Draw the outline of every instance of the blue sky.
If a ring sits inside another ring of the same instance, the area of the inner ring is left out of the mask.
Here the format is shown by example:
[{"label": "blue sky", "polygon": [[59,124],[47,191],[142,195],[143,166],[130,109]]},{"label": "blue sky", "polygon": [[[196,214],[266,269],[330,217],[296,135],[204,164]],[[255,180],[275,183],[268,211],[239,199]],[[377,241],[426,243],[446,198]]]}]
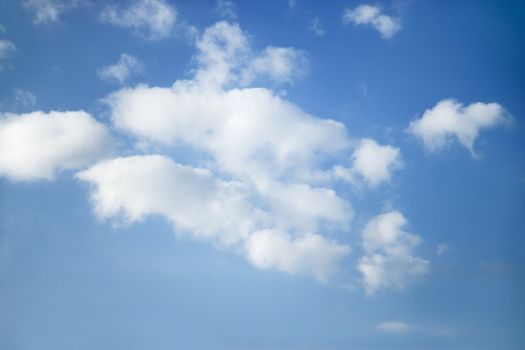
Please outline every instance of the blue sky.
[{"label": "blue sky", "polygon": [[0,349],[254,349],[524,349],[525,189],[525,65],[525,7],[520,1],[403,1],[381,2],[341,1],[195,1],[139,0],[103,2],[84,0],[25,0],[0,3]]}]

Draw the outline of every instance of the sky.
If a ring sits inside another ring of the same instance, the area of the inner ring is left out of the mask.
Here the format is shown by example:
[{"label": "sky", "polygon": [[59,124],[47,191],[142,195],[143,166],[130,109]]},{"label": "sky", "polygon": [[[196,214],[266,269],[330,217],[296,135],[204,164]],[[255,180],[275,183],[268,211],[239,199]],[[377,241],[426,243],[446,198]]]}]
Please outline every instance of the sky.
[{"label": "sky", "polygon": [[0,348],[8,350],[58,349],[145,350],[189,349],[270,350],[525,349],[525,133],[525,4],[520,1],[324,1],[292,0],[252,1],[114,0],[9,0],[0,2]]}]

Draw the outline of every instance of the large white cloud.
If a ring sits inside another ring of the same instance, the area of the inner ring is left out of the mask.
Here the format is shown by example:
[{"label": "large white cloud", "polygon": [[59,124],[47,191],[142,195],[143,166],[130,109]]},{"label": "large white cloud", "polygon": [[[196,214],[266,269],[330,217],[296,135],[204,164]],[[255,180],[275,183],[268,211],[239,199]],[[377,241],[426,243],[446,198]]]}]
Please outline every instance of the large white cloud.
[{"label": "large white cloud", "polygon": [[[175,227],[178,234],[185,233],[197,239],[229,246],[246,255],[249,261],[259,268],[273,268],[292,273],[310,274],[322,281],[328,278],[337,268],[337,264],[350,251],[347,246],[326,239],[320,235],[311,233],[295,232],[293,222],[283,223],[276,213],[280,208],[273,209],[265,203],[265,198],[254,199],[251,189],[242,182],[220,180],[210,170],[180,165],[166,157],[158,155],[148,155],[114,159],[102,162],[75,175],[79,179],[93,184],[92,199],[97,215],[102,218],[122,217],[126,222],[138,221],[149,215],[161,215],[170,221]],[[327,217],[328,220],[346,219]],[[284,232],[281,228],[287,228],[291,233]],[[321,215],[329,210],[322,208]],[[286,210],[293,212],[293,207]],[[307,210],[306,216],[312,214]]]},{"label": "large white cloud", "polygon": [[265,88],[242,87],[262,76],[277,81],[290,81],[301,65],[302,53],[292,48],[269,47],[257,53],[250,47],[248,38],[235,23],[217,22],[197,38],[194,79],[176,81],[172,87],[150,87],[143,85],[116,91],[106,98],[113,124],[119,129],[136,137],[138,141],[170,147],[186,147],[203,156],[191,161],[191,166],[182,166],[167,158],[159,156],[141,156],[116,159],[99,164],[77,175],[79,179],[95,184],[92,197],[97,213],[103,217],[123,217],[132,222],[148,215],[162,215],[175,225],[177,231],[184,231],[195,237],[235,246],[237,251],[243,252],[251,263],[260,268],[273,268],[291,273],[310,274],[323,281],[336,270],[337,264],[350,251],[347,246],[323,237],[329,231],[346,231],[353,216],[352,206],[331,188],[331,163],[345,156],[352,144],[343,125],[333,120],[316,118]]},{"label": "large white cloud", "polygon": [[[193,80],[176,82],[172,87],[149,87],[144,85],[120,90],[109,95],[106,100],[111,108],[111,119],[117,127],[146,141],[172,145],[180,142],[205,151],[210,155],[218,168],[239,177],[247,177],[262,189],[269,180],[284,178],[305,181],[320,175],[319,162],[348,149],[350,142],[343,125],[333,120],[317,118],[308,114],[295,105],[277,96],[270,90],[263,88],[223,88],[235,82],[239,84],[244,72],[257,61],[258,72],[281,72],[270,63],[265,69],[259,58],[267,54],[267,49],[260,55],[252,54],[245,35],[238,26],[223,22],[219,22],[206,30],[202,36],[198,38],[196,59],[199,64]],[[272,52],[280,49],[271,47]]]},{"label": "large white cloud", "polygon": [[128,6],[123,7],[109,6],[104,9],[101,14],[101,19],[104,21],[119,27],[132,29],[135,33],[149,40],[158,40],[168,37],[171,33],[176,22],[177,14],[176,9],[164,0],[132,0]]},{"label": "large white cloud", "polygon": [[350,138],[344,126],[338,122],[313,116],[266,88],[247,87],[262,77],[279,82],[290,82],[302,68],[304,55],[293,48],[268,47],[258,52],[251,48],[248,37],[237,25],[222,21],[206,29],[196,40],[195,66],[192,79],[176,81],[171,87],[151,87],[144,85],[121,89],[110,94],[105,100],[110,110],[110,119],[116,128],[135,137],[140,144],[149,144],[155,149],[186,149],[199,157],[178,159],[178,151],[172,156],[186,165],[160,155],[119,158],[101,163],[76,175],[79,179],[93,184],[92,201],[99,216],[106,218],[122,218],[131,223],[149,215],[161,215],[174,224],[176,232],[184,232],[195,238],[226,245],[245,256],[256,268],[272,268],[291,273],[308,274],[323,281],[333,274],[344,257],[349,254],[349,246],[326,236],[347,232],[354,213],[351,204],[335,191],[333,167],[349,161],[354,162],[356,178],[375,184],[389,179],[400,158],[398,149],[366,140],[357,143]]},{"label": "large white cloud", "polygon": [[323,155],[329,156],[347,148],[349,143],[344,126],[332,120],[319,119],[309,115],[295,105],[276,96],[269,90],[262,88],[256,88],[221,90],[208,90],[192,83],[179,82],[170,88],[140,86],[130,89],[123,89],[110,95],[107,100],[111,108],[111,119],[117,127],[142,139],[170,145],[180,142],[209,152],[220,169],[241,176],[247,176],[262,187],[268,178],[278,178],[284,176],[298,178],[306,178],[313,171]]},{"label": "large white cloud", "polygon": [[83,111],[65,112],[54,111],[47,113],[39,111],[20,115],[12,114],[1,115],[0,124],[0,174],[14,180],[54,179],[57,171],[65,169],[77,169],[96,161],[109,154],[112,144],[111,138],[105,127]]},{"label": "large white cloud", "polygon": [[117,158],[102,162],[77,174],[76,178],[96,185],[92,194],[92,199],[97,215],[102,218],[121,217],[126,222],[136,222],[149,215],[160,215],[165,217],[176,226],[178,232],[185,232],[199,238],[226,243],[236,243],[256,228],[259,221],[263,220],[262,214],[251,208],[248,196],[249,192],[241,182],[217,180],[209,170],[180,165],[163,156],[155,155]]},{"label": "large white cloud", "polygon": [[401,230],[407,223],[406,219],[399,211],[391,211],[372,218],[367,224],[362,233],[362,241],[366,254],[359,261],[357,268],[363,275],[366,290],[368,294],[373,294],[382,288],[393,288],[402,289],[415,277],[425,274],[429,267],[429,262],[419,257],[413,255],[413,250],[420,242],[420,237]]},{"label": "large white cloud", "polygon": [[496,103],[484,103],[480,102],[472,103],[466,106],[455,100],[451,99],[447,99],[439,102],[432,108],[425,111],[421,118],[412,121],[409,126],[408,131],[422,140],[426,149],[431,152],[435,152],[444,149],[454,140],[456,140],[470,151],[472,155],[475,155],[474,143],[478,137],[481,130],[497,126],[506,123],[510,121],[510,117],[502,106]]},{"label": "large white cloud", "polygon": [[353,9],[347,8],[343,14],[343,19],[345,23],[352,23],[355,25],[366,25],[371,26],[379,32],[382,36],[382,37],[387,39],[392,37],[395,33],[401,29],[399,19],[386,15],[381,13],[381,9],[376,6],[364,4]]}]

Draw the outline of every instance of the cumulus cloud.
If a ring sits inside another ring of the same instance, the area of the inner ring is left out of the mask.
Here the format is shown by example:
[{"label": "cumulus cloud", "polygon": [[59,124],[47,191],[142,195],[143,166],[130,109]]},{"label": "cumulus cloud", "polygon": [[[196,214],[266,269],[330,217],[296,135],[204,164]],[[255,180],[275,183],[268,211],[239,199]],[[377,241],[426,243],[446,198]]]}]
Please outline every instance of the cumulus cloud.
[{"label": "cumulus cloud", "polygon": [[63,13],[84,5],[88,3],[86,0],[23,0],[24,7],[32,13],[34,18],[33,21],[36,24],[49,25],[60,21],[60,17]]},{"label": "cumulus cloud", "polygon": [[395,288],[400,289],[404,288],[411,279],[424,274],[428,271],[429,262],[419,257],[413,255],[413,250],[420,243],[421,237],[401,230],[407,223],[406,219],[399,211],[391,211],[372,218],[365,227],[362,233],[362,240],[366,255],[361,258],[358,264],[357,268],[363,276],[366,290],[368,294],[373,294],[382,288]]},{"label": "cumulus cloud", "polygon": [[496,103],[484,103],[480,102],[472,103],[466,106],[456,100],[450,99],[439,101],[433,108],[427,110],[423,113],[422,117],[411,122],[408,128],[409,132],[419,138],[423,143],[426,150],[430,152],[436,152],[444,149],[454,141],[458,142],[469,150],[472,155],[475,156],[474,144],[481,130],[490,128],[507,123],[511,118],[502,106]]},{"label": "cumulus cloud", "polygon": [[350,182],[355,182],[359,179],[363,179],[369,186],[374,187],[383,182],[388,182],[391,178],[393,171],[400,169],[402,166],[402,161],[401,154],[399,149],[389,145],[380,145],[374,139],[365,138],[360,141],[352,154],[352,168],[348,168],[339,165],[334,167],[334,175],[339,178],[346,180]]},{"label": "cumulus cloud", "polygon": [[296,237],[279,229],[280,223],[272,209],[257,206],[252,188],[239,181],[226,181],[219,179],[211,170],[181,165],[164,156],[155,155],[118,158],[102,162],[84,171],[77,173],[76,178],[95,185],[91,196],[97,215],[102,218],[122,217],[125,222],[137,222],[149,215],[161,215],[173,224],[178,234],[187,234],[196,239],[233,247],[245,255],[253,265],[261,269],[272,268],[291,273],[309,274],[323,281],[337,268],[338,263],[349,251],[349,247],[326,239],[321,235],[309,233],[300,234]]},{"label": "cumulus cloud", "polygon": [[395,33],[401,29],[401,26],[398,19],[381,13],[381,9],[375,6],[364,4],[353,9],[347,8],[343,13],[343,21],[346,23],[352,23],[355,25],[362,25],[371,26],[379,32],[383,38],[387,39],[392,37]]},{"label": "cumulus cloud", "polygon": [[172,147],[184,147],[201,156],[192,160],[191,165],[182,166],[175,161],[161,156],[141,156],[116,159],[101,163],[76,175],[79,179],[94,184],[92,198],[97,215],[106,218],[122,218],[132,223],[148,215],[161,215],[173,223],[177,231],[182,231],[198,239],[204,238],[215,243],[226,244],[242,254],[257,268],[272,268],[291,273],[308,274],[323,281],[334,272],[339,262],[349,251],[349,247],[323,236],[333,230],[345,231],[353,216],[352,205],[336,193],[327,179],[331,169],[326,162],[347,152],[352,145],[343,125],[333,120],[316,118],[265,88],[246,88],[243,79],[246,70],[251,69],[275,79],[289,76],[289,70],[273,66],[275,57],[285,56],[289,53],[273,46],[254,54],[246,36],[237,25],[220,22],[205,30],[197,40],[196,67],[193,80],[178,80],[170,87],[150,87],[143,85],[118,90],[107,97],[111,120],[115,127],[136,137],[137,141]]},{"label": "cumulus cloud", "polygon": [[165,38],[171,34],[177,18],[177,10],[164,0],[133,0],[128,6],[122,7],[110,6],[105,8],[101,14],[101,19],[106,22],[122,28],[130,28],[138,35],[149,40],[157,40]]},{"label": "cumulus cloud", "polygon": [[210,87],[247,86],[258,78],[268,78],[278,82],[290,82],[306,69],[307,59],[302,51],[291,47],[274,47],[270,46],[258,53],[252,51],[248,38],[238,25],[222,21],[206,29],[204,33],[197,40],[196,44],[198,51],[196,59],[199,65],[196,71],[195,79],[201,86]]},{"label": "cumulus cloud", "polygon": [[264,88],[224,89],[223,85],[232,80],[232,67],[237,65],[238,52],[250,51],[245,41],[245,36],[236,25],[220,22],[207,30],[197,42],[199,67],[195,72],[195,79],[190,81],[178,81],[171,87],[149,87],[144,85],[120,90],[109,95],[106,100],[111,109],[111,119],[118,128],[130,133],[145,141],[172,145],[180,142],[207,152],[219,169],[241,177],[247,177],[262,190],[268,187],[268,182],[283,176],[296,179],[312,177],[321,156],[328,157],[344,150],[349,146],[349,140],[343,125],[335,121],[313,117],[295,105],[277,96],[270,90]]},{"label": "cumulus cloud", "polygon": [[381,331],[387,332],[398,333],[404,333],[408,332],[412,330],[412,326],[406,323],[402,322],[394,321],[390,321],[392,322],[383,322],[377,325],[376,328]]},{"label": "cumulus cloud", "polygon": [[77,178],[95,185],[92,198],[96,213],[101,218],[121,217],[125,222],[131,223],[139,221],[149,215],[160,215],[165,217],[177,227],[176,232],[186,232],[195,237],[228,244],[239,242],[254,230],[258,221],[264,219],[250,205],[248,198],[249,192],[241,182],[218,180],[210,170],[179,165],[167,157],[157,155],[148,155],[113,159],[99,163],[86,170],[75,174]]},{"label": "cumulus cloud", "polygon": [[88,114],[82,111],[68,112],[58,112],[54,111],[47,113],[39,111],[26,114],[2,114],[0,121],[0,175],[5,176],[14,181],[25,181],[41,179],[53,180],[59,170],[81,168],[106,156],[111,148],[111,138],[105,127],[96,121]]},{"label": "cumulus cloud", "polygon": [[262,230],[252,234],[246,242],[245,246],[248,253],[248,258],[252,264],[261,269],[273,268],[290,273],[304,273],[313,274],[319,281],[325,281],[337,268],[340,260],[349,253],[350,249],[347,245],[343,245],[331,241],[320,235],[308,233],[298,237],[294,238],[284,232],[275,230]]},{"label": "cumulus cloud", "polygon": [[4,39],[0,39],[0,60],[5,59],[9,57],[16,51],[16,47],[11,41]]},{"label": "cumulus cloud", "polygon": [[138,59],[131,55],[123,53],[115,64],[111,65],[105,66],[98,70],[98,74],[101,79],[111,82],[116,82],[122,85],[133,75],[140,72],[142,69],[142,63]]},{"label": "cumulus cloud", "polygon": [[[111,122],[115,128],[132,136],[140,143],[167,149],[174,147],[187,150],[196,156],[182,161],[159,155],[135,156],[104,161],[78,173],[76,178],[91,184],[91,199],[98,217],[133,223],[151,215],[160,215],[173,224],[176,233],[225,246],[242,255],[255,267],[312,276],[324,282],[337,271],[342,261],[350,252],[349,246],[336,240],[336,232],[346,232],[353,215],[352,204],[337,192],[334,185],[333,167],[354,151],[355,176],[364,177],[373,184],[388,180],[391,172],[400,160],[399,150],[367,139],[355,145],[340,122],[311,115],[267,88],[246,86],[261,76],[274,80],[288,80],[293,74],[296,51],[285,48],[269,47],[258,52],[252,49],[246,36],[236,24],[219,22],[204,31],[196,40],[195,68],[191,80],[177,80],[171,87],[152,87],[144,85],[117,90],[106,97]],[[400,254],[384,253],[386,259],[407,259]]]}]

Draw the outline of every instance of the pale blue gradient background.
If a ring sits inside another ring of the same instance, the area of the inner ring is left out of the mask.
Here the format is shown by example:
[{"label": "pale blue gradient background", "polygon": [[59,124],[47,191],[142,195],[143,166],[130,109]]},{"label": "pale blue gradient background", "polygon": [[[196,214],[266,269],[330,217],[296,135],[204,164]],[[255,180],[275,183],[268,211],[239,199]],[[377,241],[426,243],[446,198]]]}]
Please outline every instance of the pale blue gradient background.
[{"label": "pale blue gradient background", "polygon": [[[352,227],[355,235],[367,220],[389,206],[400,209],[410,221],[410,229],[424,238],[418,253],[431,261],[431,273],[402,292],[383,291],[369,298],[359,286],[351,291],[334,284],[321,284],[310,278],[254,269],[242,257],[187,239],[176,239],[168,223],[154,217],[131,227],[118,227],[96,220],[90,207],[87,188],[63,172],[55,182],[13,183],[0,179],[0,349],[16,350],[98,349],[102,350],[227,349],[356,349],[517,350],[525,348],[525,192],[525,4],[521,1],[441,1],[383,2],[386,13],[399,13],[403,28],[390,40],[383,40],[373,29],[342,25],[342,9],[362,3],[351,1],[299,1],[292,11],[284,1],[237,1],[238,23],[251,36],[253,47],[292,46],[306,51],[310,61],[309,72],[292,86],[285,86],[287,98],[316,116],[342,121],[354,137],[369,137],[401,147],[406,167],[395,175],[391,185],[350,194],[357,216]],[[153,43],[138,39],[128,31],[103,24],[97,19],[101,3],[66,13],[58,26],[36,28],[17,0],[0,2],[0,22],[8,31],[0,36],[15,42],[18,51],[8,62],[12,67],[0,73],[0,100],[2,112],[25,112],[35,109],[84,109],[106,123],[105,110],[99,100],[118,87],[99,81],[97,68],[115,62],[123,51],[137,56],[145,65],[145,71],[131,82],[166,86],[189,75],[193,45],[182,35]],[[410,121],[442,99],[452,97],[465,102],[500,102],[514,117],[513,125],[482,132],[476,147],[482,158],[475,161],[460,145],[433,156],[426,155],[419,143],[403,131]],[[219,21],[214,2],[174,1],[180,19],[201,29]],[[417,328],[405,334],[387,334],[374,328],[383,321],[403,321]],[[12,103],[14,87],[30,91],[39,98],[35,107],[29,108]],[[310,20],[318,16],[327,34],[319,38],[308,30]],[[443,241],[451,246],[450,251],[437,257],[436,246]]]}]

